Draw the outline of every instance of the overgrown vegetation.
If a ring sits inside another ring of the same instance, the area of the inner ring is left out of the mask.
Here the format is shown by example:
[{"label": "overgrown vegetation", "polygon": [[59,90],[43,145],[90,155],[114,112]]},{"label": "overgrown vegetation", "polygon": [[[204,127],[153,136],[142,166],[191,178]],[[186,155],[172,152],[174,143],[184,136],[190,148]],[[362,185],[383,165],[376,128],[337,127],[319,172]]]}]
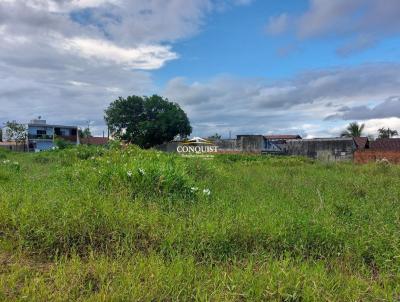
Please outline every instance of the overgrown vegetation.
[{"label": "overgrown vegetation", "polygon": [[0,151],[0,300],[70,301],[75,300],[106,301],[199,300],[225,301],[262,300],[285,301],[392,301],[400,298],[400,167],[380,163],[361,166],[346,163],[329,165],[300,158],[239,155],[218,155],[213,159],[189,158],[131,147],[123,148],[115,144],[108,149],[81,147],[35,154],[16,154]]}]

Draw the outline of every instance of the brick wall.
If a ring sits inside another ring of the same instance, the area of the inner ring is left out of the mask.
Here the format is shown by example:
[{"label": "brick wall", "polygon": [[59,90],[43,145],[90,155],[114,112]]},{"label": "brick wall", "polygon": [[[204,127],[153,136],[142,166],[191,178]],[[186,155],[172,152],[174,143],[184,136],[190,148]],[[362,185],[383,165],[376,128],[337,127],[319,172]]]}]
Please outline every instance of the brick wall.
[{"label": "brick wall", "polygon": [[356,150],[354,154],[354,162],[357,163],[365,163],[378,160],[385,158],[391,162],[391,163],[395,163],[400,164],[400,151],[388,151],[366,150]]}]

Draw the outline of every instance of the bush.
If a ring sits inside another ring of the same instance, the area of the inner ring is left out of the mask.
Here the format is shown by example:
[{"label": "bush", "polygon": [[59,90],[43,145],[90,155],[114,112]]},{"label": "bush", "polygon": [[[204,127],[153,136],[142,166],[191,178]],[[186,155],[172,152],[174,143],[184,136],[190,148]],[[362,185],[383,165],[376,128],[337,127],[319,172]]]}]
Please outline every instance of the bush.
[{"label": "bush", "polygon": [[56,138],[54,141],[57,148],[61,150],[67,149],[68,148],[72,146],[72,144],[68,142],[67,141],[60,138]]}]

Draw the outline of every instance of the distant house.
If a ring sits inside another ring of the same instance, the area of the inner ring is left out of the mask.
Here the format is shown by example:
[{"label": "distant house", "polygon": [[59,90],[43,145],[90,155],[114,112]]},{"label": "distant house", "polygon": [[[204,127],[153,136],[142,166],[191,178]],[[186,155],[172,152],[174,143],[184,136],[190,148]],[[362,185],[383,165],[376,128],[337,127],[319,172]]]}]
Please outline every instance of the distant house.
[{"label": "distant house", "polygon": [[[45,120],[39,119],[35,119],[26,124],[26,139],[23,150],[28,151],[43,151],[52,149],[55,145],[55,139],[61,139],[67,141],[72,144],[79,144],[78,126],[53,125],[47,124]],[[11,145],[16,142],[10,141],[6,134],[8,129],[5,127],[2,132],[3,132],[3,141]]]},{"label": "distant house", "polygon": [[27,135],[28,133],[27,142],[29,147],[29,151],[42,151],[49,150],[55,146],[55,140],[59,139],[67,141],[73,144],[79,144],[78,126],[53,125],[47,124],[45,120],[37,119],[31,121],[27,126]]}]

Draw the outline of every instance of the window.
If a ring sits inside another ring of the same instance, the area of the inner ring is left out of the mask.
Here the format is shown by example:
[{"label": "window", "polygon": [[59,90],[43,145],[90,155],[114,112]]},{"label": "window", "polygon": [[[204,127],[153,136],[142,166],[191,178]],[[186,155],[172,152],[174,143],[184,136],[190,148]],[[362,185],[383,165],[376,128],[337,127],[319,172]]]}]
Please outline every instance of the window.
[{"label": "window", "polygon": [[46,130],[37,130],[37,135],[46,135],[46,133],[47,135]]}]

